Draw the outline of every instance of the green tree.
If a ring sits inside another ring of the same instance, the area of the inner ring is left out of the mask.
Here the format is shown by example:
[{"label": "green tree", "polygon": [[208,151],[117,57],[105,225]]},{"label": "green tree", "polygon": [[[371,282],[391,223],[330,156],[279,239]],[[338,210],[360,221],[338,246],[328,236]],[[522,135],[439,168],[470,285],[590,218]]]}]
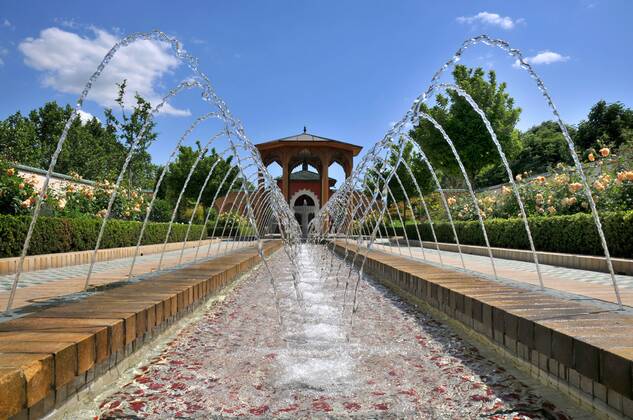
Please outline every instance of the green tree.
[{"label": "green tree", "polygon": [[[214,148],[209,153],[201,159],[192,175],[182,200],[179,211],[179,216],[183,217],[187,210],[194,206],[198,195],[209,172],[216,161],[220,160],[206,186],[202,196],[201,204],[205,207],[209,207],[217,190],[221,187],[220,196],[225,195],[232,180],[238,173],[237,167],[231,165],[232,157],[225,159],[218,155]],[[175,160],[169,165],[169,169],[159,190],[158,197],[166,201],[173,208],[182,189],[193,164],[202,151],[201,145],[197,142],[197,150],[189,146],[181,146]],[[235,172],[227,177],[227,182],[221,186],[220,184],[228,170]],[[242,182],[238,180],[234,183],[234,188],[239,188]]]},{"label": "green tree", "polygon": [[620,102],[611,103],[601,100],[594,105],[591,109],[586,120],[580,122],[575,138],[575,143],[582,151],[593,147],[597,148],[605,146],[611,146],[618,147],[622,144],[633,139],[633,110],[626,107]]},{"label": "green tree", "polygon": [[[573,161],[567,143],[558,124],[554,121],[546,121],[531,128],[521,135],[522,149],[514,160],[511,165],[513,172],[517,173],[530,172],[538,173],[543,172],[561,162],[572,165]],[[575,133],[575,129],[570,126],[566,126],[572,137]]]},{"label": "green tree", "polygon": [[[403,151],[402,158],[408,165],[411,170],[411,173],[403,163],[399,166],[396,173],[401,182],[402,186],[394,176],[391,180],[389,186],[396,201],[406,201],[406,197],[402,189],[403,186],[409,199],[419,196],[418,186],[423,195],[434,191],[434,186],[431,175],[426,165],[421,159],[418,153],[415,152],[412,144],[407,143]],[[397,155],[395,149],[390,158],[391,165],[395,164],[397,160]],[[389,174],[385,173],[385,177]]]},{"label": "green tree", "polygon": [[[439,122],[454,143],[470,179],[474,181],[476,175],[484,168],[490,165],[500,165],[501,161],[496,148],[481,118],[459,94],[453,90],[447,90],[446,95],[438,94],[433,108],[423,104],[423,110]],[[519,136],[515,126],[522,110],[514,105],[514,100],[506,91],[506,84],[497,82],[495,71],[490,71],[486,74],[482,68],[471,69],[459,64],[452,73],[456,85],[465,90],[484,112],[490,122],[505,153],[511,160],[520,150]],[[448,145],[439,132],[432,124],[422,119],[420,123],[412,132],[412,137],[420,144],[432,163],[448,180],[451,185],[463,185],[463,180],[456,161]]]},{"label": "green tree", "polygon": [[42,160],[43,150],[37,139],[36,129],[34,124],[27,118],[25,118],[19,111],[0,122],[0,153],[3,158],[7,160],[33,166],[39,166]]},{"label": "green tree", "polygon": [[151,188],[156,174],[156,166],[152,164],[150,155],[148,151],[149,146],[156,140],[157,136],[155,129],[156,124],[153,118],[151,103],[137,93],[134,95],[135,105],[130,113],[126,112],[125,97],[127,83],[125,79],[122,83],[118,84],[118,95],[115,101],[120,106],[120,119],[116,116],[111,108],[105,110],[106,121],[108,130],[118,136],[120,142],[130,148],[136,140],[135,148],[127,170],[128,189],[139,188]]},{"label": "green tree", "polygon": [[[64,127],[73,110],[69,105],[63,107],[54,102],[48,102],[44,106],[30,112],[27,118],[18,111],[0,123],[0,156],[6,160],[40,168],[47,169]],[[111,179],[122,164],[125,152],[123,145],[118,142],[115,135],[94,118],[86,122],[77,117],[71,126],[65,143],[55,167],[55,172],[66,173],[75,172],[88,179]]]}]

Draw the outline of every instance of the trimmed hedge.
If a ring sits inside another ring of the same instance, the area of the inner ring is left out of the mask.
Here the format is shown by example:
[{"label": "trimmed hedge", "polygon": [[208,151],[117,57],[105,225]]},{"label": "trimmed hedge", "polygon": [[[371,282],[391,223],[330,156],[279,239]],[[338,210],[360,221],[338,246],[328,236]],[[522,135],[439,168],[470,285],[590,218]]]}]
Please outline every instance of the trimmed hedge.
[{"label": "trimmed hedge", "polygon": [[[37,221],[29,249],[28,255],[33,255],[88,250],[94,248],[102,220],[98,218],[91,217],[69,218],[40,216]],[[32,218],[27,216],[0,215],[0,257],[10,257],[19,256]],[[108,221],[100,246],[101,249],[135,246],[139,236],[142,222],[112,219]],[[144,245],[163,243],[169,223],[156,223],[150,222],[146,227],[142,243]],[[171,231],[169,242],[183,242],[187,228],[187,224],[174,224]],[[188,239],[198,239],[204,227],[200,225],[192,225]]]},{"label": "trimmed hedge", "polygon": [[[532,217],[528,219],[536,251],[583,254],[600,256],[604,254],[596,227],[591,214],[579,213],[573,215],[538,217]],[[633,210],[625,212],[604,212],[600,216],[611,257],[633,258]],[[489,219],[484,222],[491,246],[504,248],[529,249],[529,243],[523,220],[519,218],[511,219]],[[460,243],[470,245],[485,245],[482,231],[478,221],[456,221],[455,226]],[[455,243],[449,222],[436,222],[434,228],[439,242]],[[433,241],[432,233],[428,223],[418,224],[421,237],[426,241]],[[414,224],[406,225],[407,236],[412,240],[417,240],[418,236]],[[403,235],[403,227],[396,227],[397,235]]]}]

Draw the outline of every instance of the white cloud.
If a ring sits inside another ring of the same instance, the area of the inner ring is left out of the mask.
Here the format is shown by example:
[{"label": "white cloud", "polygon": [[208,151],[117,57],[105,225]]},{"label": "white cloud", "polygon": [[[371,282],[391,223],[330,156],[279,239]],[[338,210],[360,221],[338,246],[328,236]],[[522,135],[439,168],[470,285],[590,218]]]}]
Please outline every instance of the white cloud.
[{"label": "white cloud", "polygon": [[465,17],[465,16],[458,17],[457,20],[460,23],[471,24],[469,25],[482,24],[489,25],[501,27],[502,29],[509,30],[514,28],[518,24],[526,22],[522,18],[515,20],[509,17],[504,17],[496,13],[491,13],[484,11],[472,16]]},{"label": "white cloud", "polygon": [[[564,62],[569,60],[570,56],[564,56],[558,53],[551,51],[547,50],[539,53],[534,56],[525,58],[525,61],[532,65],[539,65],[544,64],[546,65],[558,62]],[[513,66],[518,68],[521,65],[517,59],[513,65]]]},{"label": "white cloud", "polygon": [[[75,33],[63,30],[56,27],[51,27],[41,31],[38,38],[27,38],[17,46],[24,56],[26,65],[44,73],[43,85],[63,93],[80,94],[87,81],[109,50],[118,40],[116,36],[104,30],[93,28],[94,38],[83,37]],[[114,100],[117,95],[117,84],[127,79],[127,103],[132,103],[136,91],[155,105],[159,103],[163,95],[155,90],[163,76],[171,72],[179,65],[179,61],[171,54],[166,44],[146,40],[142,40],[120,49],[106,68],[89,93],[88,98],[104,106],[115,106]],[[190,111],[177,109],[166,103],[161,112],[177,116],[190,115]]]},{"label": "white cloud", "polygon": [[79,110],[78,112],[78,116],[80,120],[82,125],[84,125],[86,124],[94,118],[95,118],[99,121],[100,121],[99,118],[98,118],[91,114],[82,110]]},{"label": "white cloud", "polygon": [[2,22],[2,26],[8,28],[14,28],[14,26],[9,20],[5,18]]}]

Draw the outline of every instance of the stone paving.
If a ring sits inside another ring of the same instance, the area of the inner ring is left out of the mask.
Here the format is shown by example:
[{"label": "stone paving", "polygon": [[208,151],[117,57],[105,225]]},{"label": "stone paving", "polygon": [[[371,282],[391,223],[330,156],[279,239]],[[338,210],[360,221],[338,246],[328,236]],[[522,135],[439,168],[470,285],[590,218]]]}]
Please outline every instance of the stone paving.
[{"label": "stone paving", "polygon": [[[84,285],[90,264],[81,264],[72,266],[27,272],[21,275],[13,308],[18,308],[32,304],[44,302],[51,299],[84,291]],[[128,272],[132,262],[132,257],[94,263],[90,286],[99,286],[127,279]],[[253,242],[218,242],[200,247],[198,255],[199,260],[205,259],[208,251],[211,258],[239,248],[253,245]],[[140,276],[146,275],[156,271],[160,258],[160,253],[137,256],[133,276]],[[4,310],[15,274],[0,276],[0,313]],[[177,266],[180,258],[180,250],[165,252],[162,265],[163,270]],[[182,260],[183,264],[192,262],[196,254],[197,247],[185,249]]]},{"label": "stone paving", "polygon": [[[572,293],[613,303],[616,301],[610,274],[606,273],[576,269],[540,264],[544,284],[546,288]],[[495,265],[499,278],[538,286],[538,278],[535,264],[528,262],[495,258]],[[436,264],[440,263],[437,249],[425,247],[424,252],[418,247],[407,248],[401,245],[400,249],[395,245],[387,245],[383,243],[377,243],[372,246],[379,250],[395,255],[417,259]],[[466,269],[489,276],[493,276],[492,266],[489,257],[469,254],[463,254]],[[633,276],[621,275],[616,275],[616,280],[620,289],[622,300],[625,305],[633,306]],[[461,269],[461,261],[457,252],[439,250],[444,264],[453,268]]]},{"label": "stone paving", "polygon": [[[548,419],[591,418],[566,399],[527,377],[491,360],[485,350],[477,348],[431,317],[414,309],[378,284],[362,282],[359,290],[358,313],[351,315],[351,294],[345,292],[346,276],[321,277],[324,260],[305,244],[298,261],[302,272],[294,279],[289,272],[290,263],[283,252],[276,253],[271,262],[275,283],[272,289],[268,273],[263,269],[253,272],[223,301],[205,312],[181,331],[174,339],[124,375],[119,382],[101,394],[85,396],[82,406],[66,414],[67,418],[206,418],[220,416],[303,418],[325,417],[384,418],[435,418]],[[282,324],[275,322],[281,313]]]}]

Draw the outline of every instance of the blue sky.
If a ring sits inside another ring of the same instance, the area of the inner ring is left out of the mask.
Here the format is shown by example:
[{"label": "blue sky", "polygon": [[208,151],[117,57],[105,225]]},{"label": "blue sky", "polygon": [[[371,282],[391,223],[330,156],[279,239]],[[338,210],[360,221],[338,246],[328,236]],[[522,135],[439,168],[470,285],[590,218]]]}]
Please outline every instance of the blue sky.
[{"label": "blue sky", "polygon": [[[425,88],[436,69],[451,56],[464,39],[482,33],[506,39],[529,56],[550,90],[566,122],[574,124],[585,117],[591,105],[600,99],[619,101],[633,107],[633,80],[631,76],[633,33],[629,22],[633,15],[633,2],[626,0],[528,1],[296,1],[138,1],[79,2],[5,1],[0,6],[0,119],[18,110],[27,112],[49,100],[72,104],[89,71],[106,50],[106,45],[124,34],[158,28],[181,40],[189,52],[199,57],[201,67],[211,78],[219,94],[242,122],[254,143],[299,133],[305,124],[312,133],[367,146],[375,142],[408,108],[414,98]],[[188,74],[163,48],[137,46],[120,59],[103,85],[95,90],[85,110],[99,117],[103,106],[111,102],[114,82],[125,75],[142,94],[155,99]],[[519,128],[524,129],[550,117],[532,81],[505,56],[490,48],[481,46],[468,51],[461,63],[495,69],[523,110]],[[159,119],[160,140],[151,149],[157,163],[165,160],[176,136],[199,114],[208,110],[194,95],[178,98]]]}]

